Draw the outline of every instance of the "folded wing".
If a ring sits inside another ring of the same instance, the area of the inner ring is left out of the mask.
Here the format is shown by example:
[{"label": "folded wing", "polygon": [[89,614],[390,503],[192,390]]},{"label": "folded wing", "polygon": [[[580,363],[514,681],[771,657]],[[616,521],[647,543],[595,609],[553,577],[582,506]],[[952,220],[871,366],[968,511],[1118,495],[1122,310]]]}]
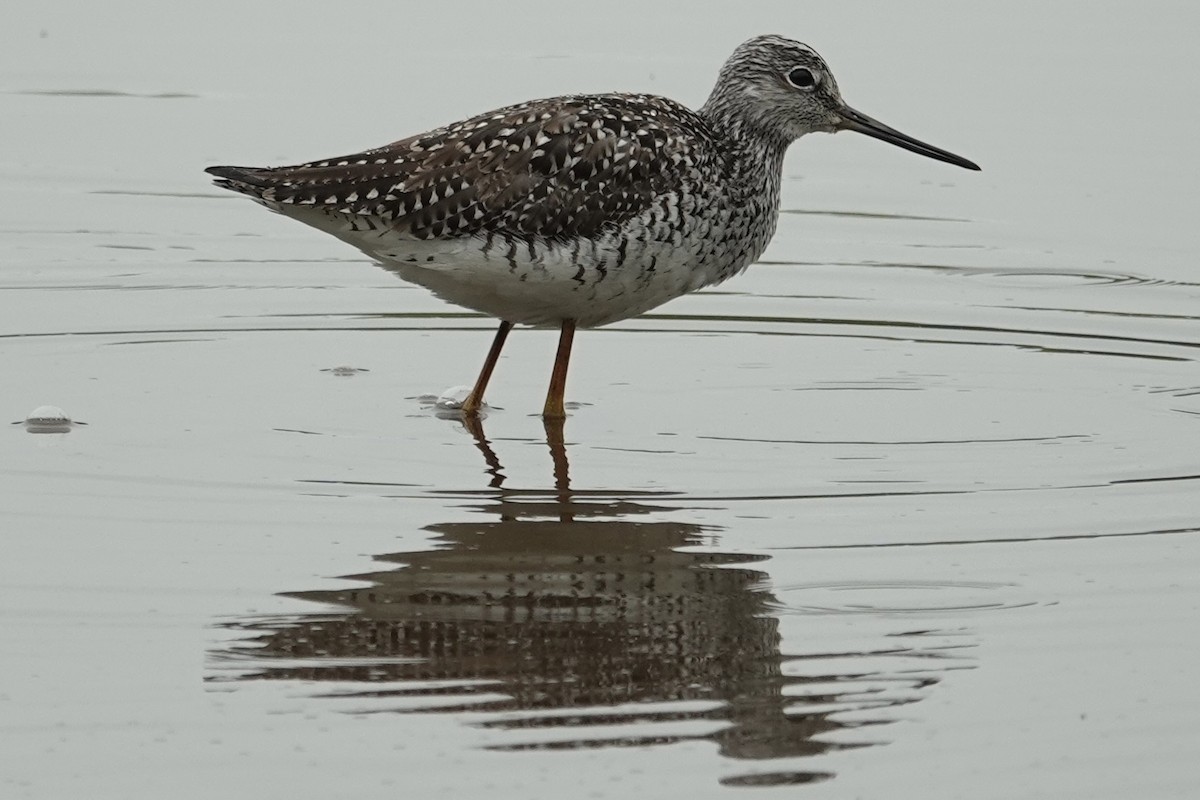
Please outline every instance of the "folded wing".
[{"label": "folded wing", "polygon": [[384,226],[417,239],[449,239],[494,233],[509,237],[566,239],[591,236],[640,214],[687,186],[713,156],[707,124],[689,110],[665,98],[637,95],[598,95],[555,98],[501,109],[381,147],[348,156],[277,168],[210,167],[220,186],[252,196],[274,210],[315,225],[314,217],[329,217],[374,228]]}]

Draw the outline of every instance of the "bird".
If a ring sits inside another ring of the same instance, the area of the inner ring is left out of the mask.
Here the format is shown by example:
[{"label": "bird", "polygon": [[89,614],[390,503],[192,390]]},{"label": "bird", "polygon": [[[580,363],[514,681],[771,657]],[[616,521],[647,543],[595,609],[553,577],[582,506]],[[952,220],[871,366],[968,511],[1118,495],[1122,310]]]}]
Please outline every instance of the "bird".
[{"label": "bird", "polygon": [[498,319],[500,324],[476,382],[460,407],[463,417],[476,417],[484,406],[484,394],[510,330],[517,325],[559,329],[558,346],[542,415],[547,419],[565,418],[564,392],[575,329],[595,328],[640,315],[670,300],[736,276],[759,258],[776,231],[784,155],[794,141],[813,132],[853,131],[964,169],[980,170],[974,162],[911,137],[847,105],[825,60],[809,46],[779,35],[763,35],[744,41],[721,66],[712,92],[698,110],[652,93],[569,94],[510,105],[354,154],[280,167],[208,166],[217,186],[246,195],[273,211],[330,234],[355,247],[404,280],[425,287],[441,299]]}]

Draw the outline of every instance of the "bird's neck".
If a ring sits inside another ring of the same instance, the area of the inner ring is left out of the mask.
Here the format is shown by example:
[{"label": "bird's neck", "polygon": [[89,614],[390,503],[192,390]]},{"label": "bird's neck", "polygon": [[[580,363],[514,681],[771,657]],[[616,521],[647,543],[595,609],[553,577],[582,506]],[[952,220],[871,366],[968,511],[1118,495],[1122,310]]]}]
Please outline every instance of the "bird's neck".
[{"label": "bird's neck", "polygon": [[780,127],[779,121],[765,114],[757,113],[747,101],[744,90],[732,90],[723,82],[719,82],[698,112],[720,136],[760,148],[765,148],[770,154],[781,160],[794,136]]},{"label": "bird's neck", "polygon": [[777,225],[780,205],[783,160],[791,140],[745,113],[744,104],[728,98],[719,85],[699,112],[709,125],[723,163],[724,177],[717,202],[735,210],[733,214],[749,221],[744,230],[745,249],[729,274],[735,274],[760,256],[773,236]]},{"label": "bird's neck", "polygon": [[717,88],[699,112],[709,125],[714,135],[721,143],[732,183],[752,196],[778,198],[784,157],[791,140],[781,132],[745,113],[744,104],[730,99]]}]

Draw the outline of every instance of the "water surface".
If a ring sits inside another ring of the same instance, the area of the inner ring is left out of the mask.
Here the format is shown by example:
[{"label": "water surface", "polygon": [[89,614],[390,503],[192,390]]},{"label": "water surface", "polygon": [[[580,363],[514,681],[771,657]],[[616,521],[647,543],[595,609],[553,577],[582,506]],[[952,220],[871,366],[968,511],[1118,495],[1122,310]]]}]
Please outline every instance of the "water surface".
[{"label": "water surface", "polygon": [[[738,13],[612,6],[568,38],[534,37],[532,20],[564,17],[561,5],[373,10],[371,23],[326,6],[212,4],[172,11],[130,1],[19,10],[1,34],[0,109],[7,135],[0,230],[0,404],[9,416],[0,466],[2,629],[0,721],[4,797],[419,796],[707,797],[746,792],[817,797],[1189,797],[1197,780],[1193,629],[1200,596],[1200,393],[1195,160],[1190,140],[1193,12],[1168,2],[1133,11],[1027,4],[986,11],[930,1],[882,12],[769,3]],[[788,157],[780,231],[761,264],[728,283],[577,339],[564,428],[537,418],[553,355],[553,333],[517,331],[491,385],[492,413],[477,427],[439,417],[427,399],[473,378],[490,340],[491,321],[443,305],[334,241],[207,186],[207,163],[281,163],[352,151],[531,95],[632,88],[701,103],[721,59],[743,38],[772,30],[809,41],[831,62],[849,102],[901,129],[979,161],[985,171],[971,174],[850,134],[806,138]],[[1172,109],[1170,123],[1129,119],[1130,97],[1143,109]],[[32,426],[26,417],[49,404],[71,420]]]}]

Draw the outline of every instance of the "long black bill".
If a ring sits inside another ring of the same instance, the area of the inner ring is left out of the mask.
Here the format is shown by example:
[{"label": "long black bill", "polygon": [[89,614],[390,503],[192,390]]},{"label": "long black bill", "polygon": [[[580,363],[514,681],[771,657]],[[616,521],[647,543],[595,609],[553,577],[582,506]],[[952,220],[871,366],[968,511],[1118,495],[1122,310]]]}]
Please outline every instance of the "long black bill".
[{"label": "long black bill", "polygon": [[927,157],[959,166],[964,168],[979,171],[980,167],[971,161],[908,136],[860,112],[848,107],[843,107],[839,112],[843,120],[842,129],[859,132]]}]

